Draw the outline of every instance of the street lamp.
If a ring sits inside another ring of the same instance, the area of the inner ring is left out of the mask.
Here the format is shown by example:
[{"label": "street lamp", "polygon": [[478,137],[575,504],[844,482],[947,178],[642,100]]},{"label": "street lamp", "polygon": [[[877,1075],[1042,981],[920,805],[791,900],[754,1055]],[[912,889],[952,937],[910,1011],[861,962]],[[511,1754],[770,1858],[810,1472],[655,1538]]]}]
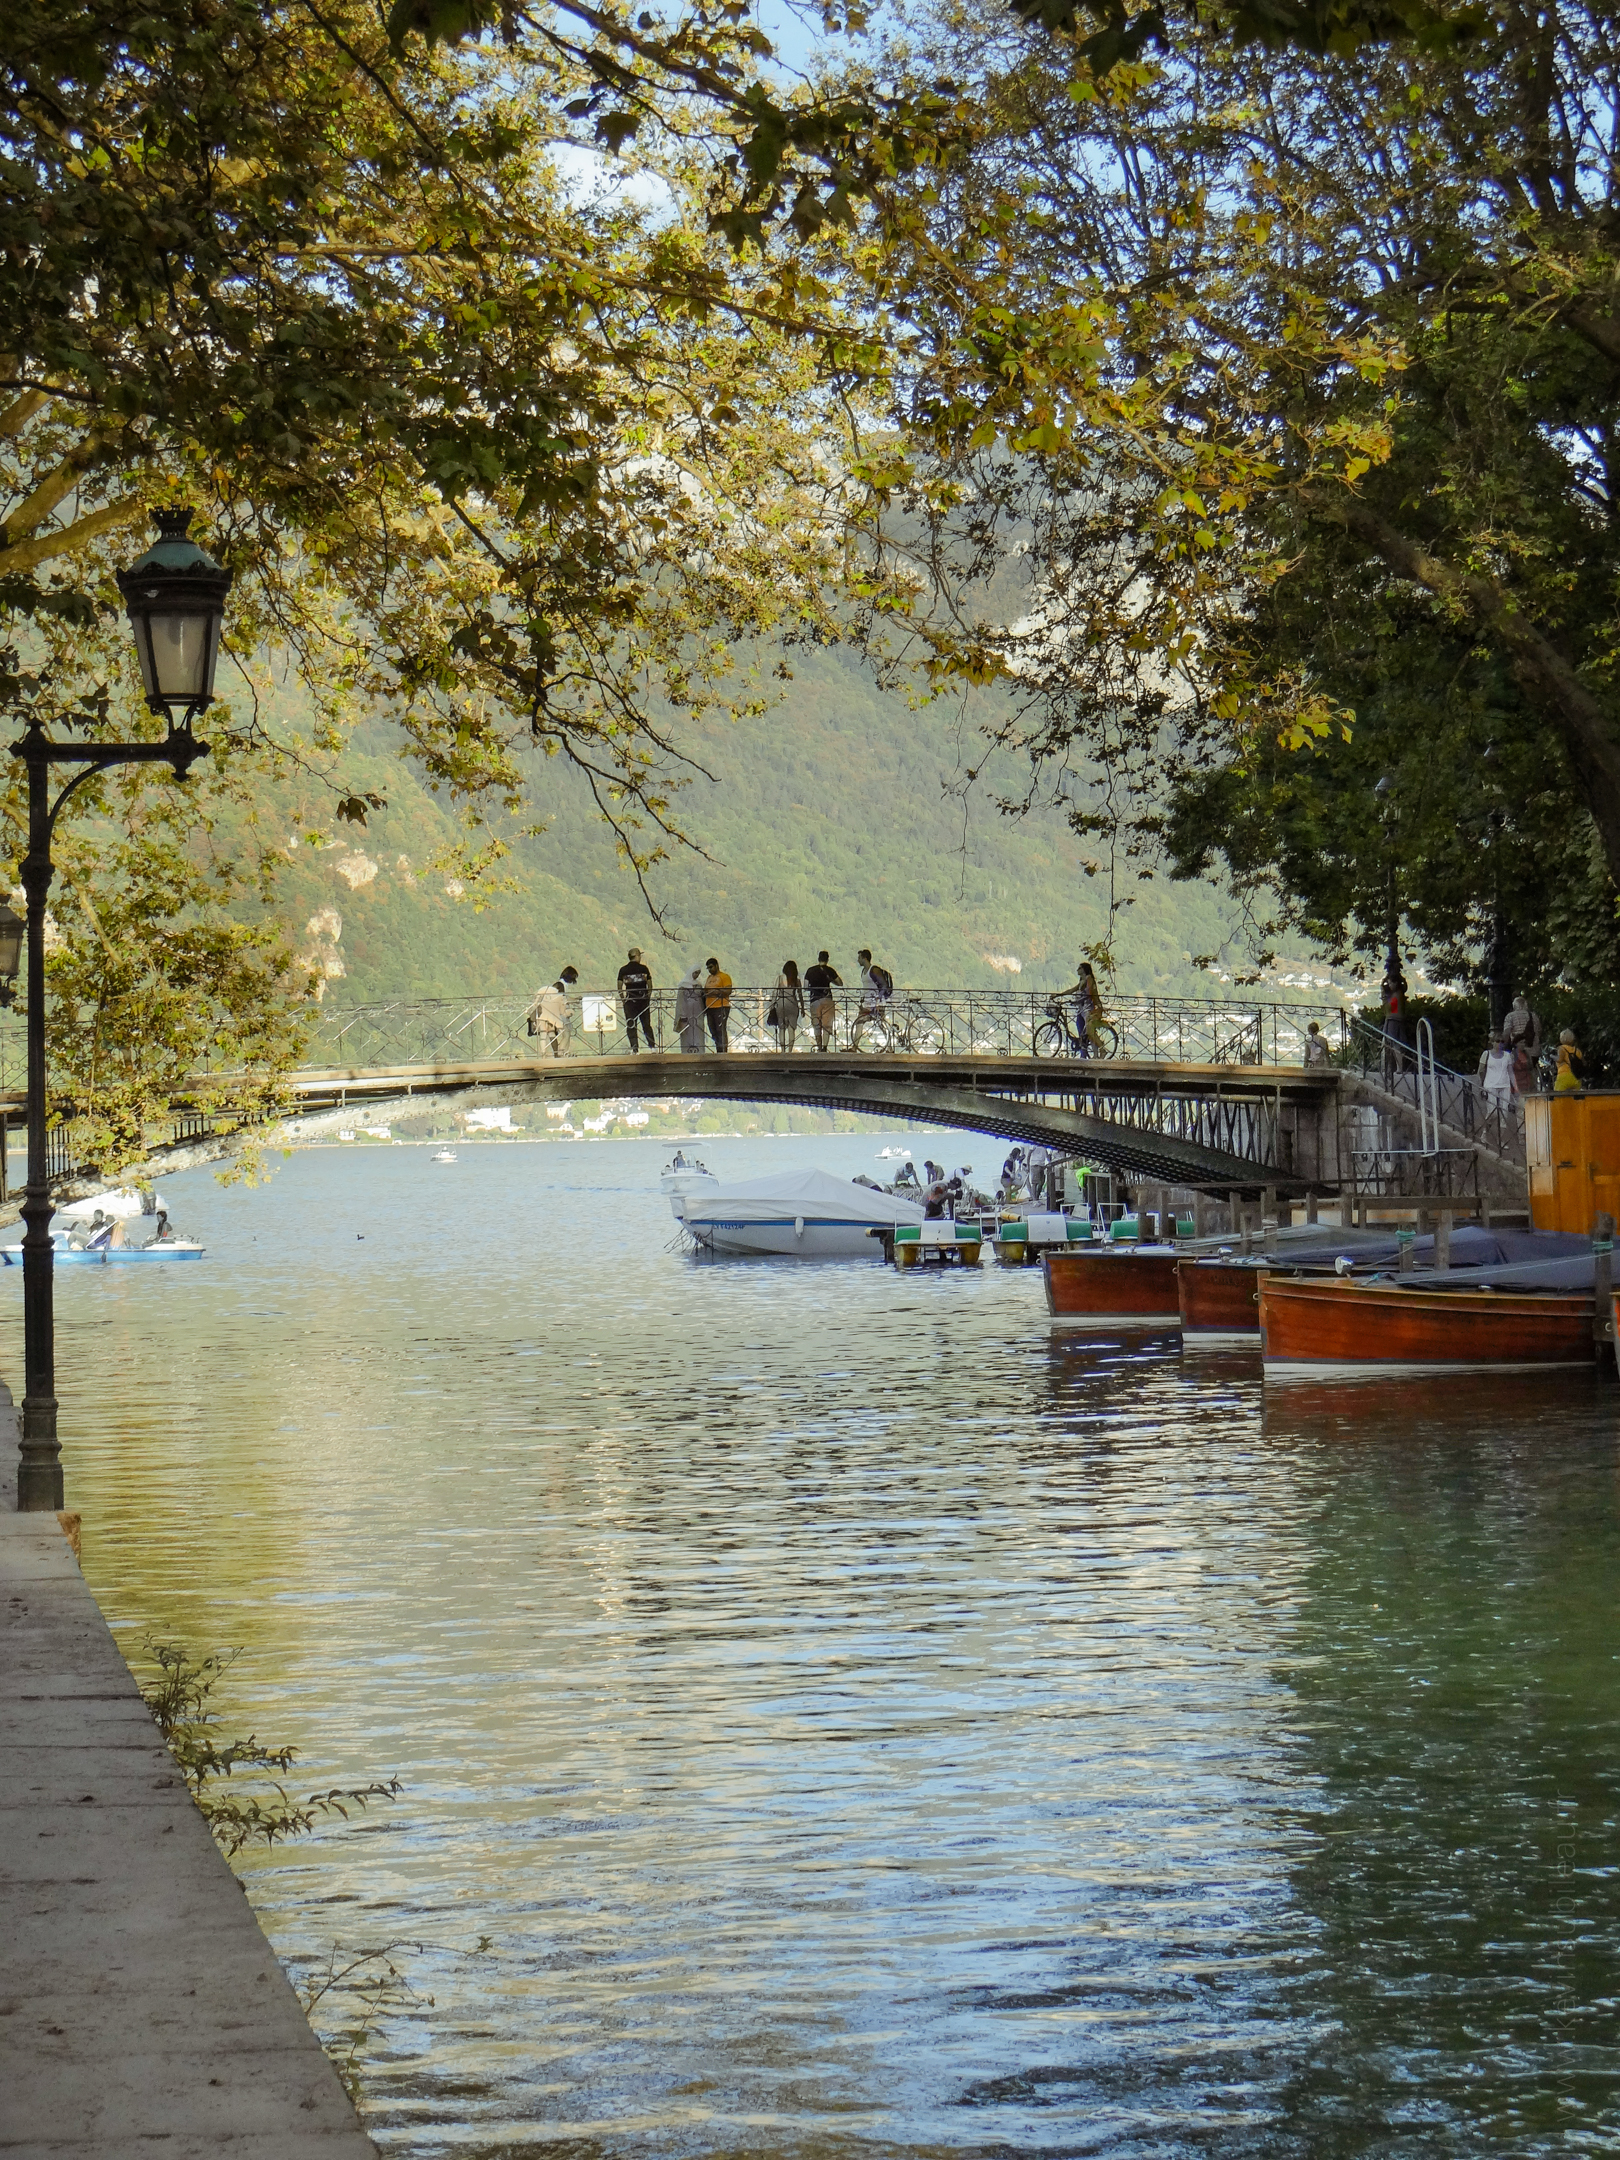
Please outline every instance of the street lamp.
[{"label": "street lamp", "polygon": [[[166,762],[180,780],[208,747],[192,735],[192,721],[212,700],[223,613],[233,576],[189,537],[190,511],[159,510],[157,542],[117,581],[130,618],[148,707],[168,721],[163,742],[67,744],[49,741],[37,716],[11,749],[28,770],[29,846],[20,869],[26,897],[28,1182],[22,1212],[24,1222],[25,1388],[22,1406],[17,1504],[19,1511],[54,1511],[64,1506],[54,1378],[53,1249],[49,1225],[54,1212],[46,1172],[45,914],[53,873],[51,843],[57,819],[73,792],[94,773],[125,764]],[[60,764],[82,767],[51,802],[51,766]],[[7,925],[0,921],[0,973],[6,956]]]},{"label": "street lamp", "polygon": [[1375,785],[1374,796],[1380,802],[1385,830],[1387,938],[1386,968],[1382,989],[1384,1024],[1386,1080],[1393,1071],[1405,1070],[1407,1041],[1405,1015],[1406,986],[1399,947],[1399,913],[1396,884],[1399,810],[1392,777],[1385,773]]}]

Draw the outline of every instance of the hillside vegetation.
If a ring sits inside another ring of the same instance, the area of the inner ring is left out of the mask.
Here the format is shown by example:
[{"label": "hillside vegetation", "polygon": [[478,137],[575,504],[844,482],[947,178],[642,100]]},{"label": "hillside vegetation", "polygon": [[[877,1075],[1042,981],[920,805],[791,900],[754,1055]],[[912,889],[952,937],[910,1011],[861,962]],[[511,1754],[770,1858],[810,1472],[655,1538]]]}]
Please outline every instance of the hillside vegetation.
[{"label": "hillside vegetation", "polygon": [[[844,653],[795,654],[782,700],[760,718],[708,731],[693,747],[715,778],[695,777],[676,799],[676,815],[711,859],[680,849],[648,879],[668,932],[656,925],[586,793],[561,760],[534,759],[536,804],[552,821],[543,836],[518,840],[504,868],[518,890],[476,895],[431,861],[455,836],[450,813],[404,766],[380,752],[344,758],[345,782],[388,798],[364,830],[336,827],[314,786],[290,788],[283,806],[290,855],[276,909],[298,945],[328,972],[327,1002],[528,992],[572,961],[586,986],[610,982],[630,945],[641,946],[661,983],[714,952],[739,983],[773,980],[785,956],[806,965],[823,945],[852,979],[856,949],[869,944],[903,985],[1048,987],[1073,978],[1079,948],[1107,934],[1107,874],[1085,876],[1080,843],[1051,808],[1016,819],[997,814],[994,794],[1017,787],[1017,773],[991,770],[963,792],[964,770],[983,748],[972,718],[955,705],[914,710]],[[1120,891],[1138,896],[1117,921],[1120,990],[1220,994],[1191,958],[1221,947],[1234,921],[1214,887],[1121,879]],[[299,824],[328,829],[319,849],[297,842]]]}]

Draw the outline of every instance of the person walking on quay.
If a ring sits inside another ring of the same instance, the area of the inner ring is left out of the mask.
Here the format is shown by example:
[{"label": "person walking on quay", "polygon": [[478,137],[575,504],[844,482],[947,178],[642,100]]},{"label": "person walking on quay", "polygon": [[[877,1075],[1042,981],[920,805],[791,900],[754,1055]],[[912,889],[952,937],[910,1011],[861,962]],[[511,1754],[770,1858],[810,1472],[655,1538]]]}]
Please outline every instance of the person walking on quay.
[{"label": "person walking on quay", "polygon": [[559,1057],[565,1054],[571,1036],[572,1020],[571,993],[579,978],[577,969],[570,965],[564,967],[557,979],[541,991],[528,1010],[527,1019],[528,1033],[542,1042],[541,1054]]},{"label": "person walking on quay", "polygon": [[1487,1116],[1511,1117],[1514,1098],[1517,1092],[1515,1060],[1501,1033],[1494,1035],[1479,1063],[1478,1076],[1484,1090]]},{"label": "person walking on quay", "polygon": [[631,1051],[639,1051],[638,1026],[644,1032],[648,1049],[657,1049],[652,1020],[652,977],[639,948],[630,948],[626,963],[618,970],[617,984]]},{"label": "person walking on quay", "polygon": [[683,977],[676,991],[674,1017],[682,1054],[701,1054],[704,1048],[704,1004],[701,966],[694,965],[688,974]]},{"label": "person walking on quay", "polygon": [[794,1049],[797,1027],[806,1010],[805,998],[797,964],[793,959],[784,960],[773,995],[767,1018],[775,1032],[779,1051],[790,1052]]},{"label": "person walking on quay", "polygon": [[1515,998],[1503,1024],[1502,1042],[1514,1059],[1516,1093],[1522,1096],[1532,1093],[1536,1062],[1541,1046],[1541,1025],[1539,1017],[1528,1006],[1522,991]]},{"label": "person walking on quay", "polygon": [[884,1023],[886,1007],[893,995],[893,980],[889,970],[874,962],[870,949],[863,948],[857,956],[862,970],[860,1004],[851,1030],[850,1049],[858,1051],[863,1028],[869,1024],[876,1024],[882,1032],[886,1044],[889,1034]]},{"label": "person walking on quay", "polygon": [[708,972],[702,987],[704,1010],[709,1030],[716,1053],[725,1054],[729,1051],[728,1030],[733,979],[721,969],[717,959],[711,957],[706,963]]},{"label": "person walking on quay", "polygon": [[836,1023],[836,1004],[832,994],[833,987],[842,987],[841,978],[830,964],[828,951],[822,949],[816,962],[805,970],[805,984],[808,995],[809,1017],[814,1031],[816,1051],[824,1052],[833,1047]]}]

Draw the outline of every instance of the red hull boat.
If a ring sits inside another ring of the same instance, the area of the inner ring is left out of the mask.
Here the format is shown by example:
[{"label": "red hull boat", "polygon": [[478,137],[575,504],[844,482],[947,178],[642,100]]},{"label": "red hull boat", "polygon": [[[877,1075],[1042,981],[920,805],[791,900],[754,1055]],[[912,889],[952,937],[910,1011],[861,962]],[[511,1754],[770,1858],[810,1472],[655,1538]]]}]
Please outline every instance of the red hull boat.
[{"label": "red hull boat", "polygon": [[1042,1266],[1049,1312],[1069,1323],[1107,1327],[1134,1326],[1179,1327],[1180,1309],[1174,1248],[1059,1250],[1043,1257]]},{"label": "red hull boat", "polygon": [[1179,1305],[1184,1347],[1258,1345],[1260,1333],[1258,1291],[1261,1269],[1257,1264],[1223,1259],[1202,1261],[1181,1260],[1177,1266]]},{"label": "red hull boat", "polygon": [[1267,1378],[1348,1376],[1443,1369],[1517,1371],[1592,1365],[1595,1300],[1591,1292],[1403,1289],[1387,1283],[1261,1279],[1259,1293],[1261,1344]]}]

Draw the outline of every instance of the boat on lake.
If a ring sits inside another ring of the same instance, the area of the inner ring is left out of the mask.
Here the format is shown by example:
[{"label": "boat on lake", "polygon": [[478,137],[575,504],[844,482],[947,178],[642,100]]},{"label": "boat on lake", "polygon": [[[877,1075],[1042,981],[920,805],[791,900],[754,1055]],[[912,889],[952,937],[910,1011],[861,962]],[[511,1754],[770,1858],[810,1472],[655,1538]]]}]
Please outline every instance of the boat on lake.
[{"label": "boat on lake", "polygon": [[978,1217],[960,1219],[944,1218],[926,1219],[919,1224],[901,1224],[894,1229],[892,1239],[893,1258],[897,1267],[906,1268],[931,1264],[976,1267],[980,1265],[985,1234],[983,1225]]},{"label": "boat on lake", "polygon": [[[156,1263],[199,1259],[206,1248],[175,1233],[160,1193],[120,1189],[68,1203],[56,1210],[52,1229],[53,1265],[83,1263]],[[0,1261],[9,1266],[22,1266],[22,1243],[0,1245]]]},{"label": "boat on lake", "polygon": [[434,1164],[453,1164],[457,1162],[458,1158],[455,1151],[447,1148],[442,1148],[429,1159]]},{"label": "boat on lake", "polygon": [[670,1163],[666,1165],[660,1176],[660,1190],[669,1201],[677,1223],[683,1221],[679,1204],[688,1194],[717,1190],[720,1181],[699,1159],[685,1157],[678,1149]]},{"label": "boat on lake", "polygon": [[691,1190],[671,1194],[671,1205],[684,1232],[700,1250],[717,1254],[815,1258],[882,1258],[884,1235],[892,1237],[899,1226],[924,1223],[922,1207],[869,1185],[844,1180],[811,1168],[724,1186],[704,1172],[704,1181]]},{"label": "boat on lake", "polygon": [[1173,1245],[1093,1245],[1049,1249],[1040,1259],[1050,1315],[1072,1326],[1178,1328],[1181,1320],[1177,1276],[1178,1248]]},{"label": "boat on lake", "polygon": [[1432,1270],[1415,1277],[1293,1277],[1266,1270],[1258,1281],[1262,1363],[1267,1381],[1435,1371],[1523,1372],[1592,1365],[1596,1352],[1595,1260],[1589,1249],[1585,1255],[1471,1269],[1461,1274]]}]

